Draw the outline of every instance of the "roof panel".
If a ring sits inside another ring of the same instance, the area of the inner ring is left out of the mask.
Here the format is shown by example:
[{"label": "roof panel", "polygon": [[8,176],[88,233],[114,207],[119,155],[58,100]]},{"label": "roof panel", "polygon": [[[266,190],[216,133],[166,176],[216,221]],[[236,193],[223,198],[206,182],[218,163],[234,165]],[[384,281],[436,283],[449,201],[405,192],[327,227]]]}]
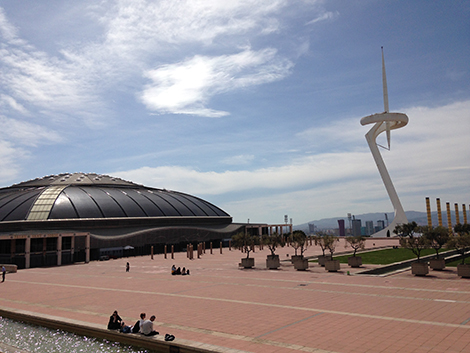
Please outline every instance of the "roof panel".
[{"label": "roof panel", "polygon": [[56,200],[51,210],[49,215],[49,219],[69,219],[78,218],[77,213],[72,204],[70,200],[65,193],[61,193]]},{"label": "roof panel", "polygon": [[0,207],[0,221],[7,221],[24,220],[27,218],[29,211],[42,190],[42,188],[40,189],[16,190],[9,196],[2,199],[3,204]]},{"label": "roof panel", "polygon": [[78,187],[70,186],[63,191],[68,198],[69,198],[78,214],[79,218],[104,218],[100,210],[97,205],[89,195]]},{"label": "roof panel", "polygon": [[126,190],[122,189],[112,188],[102,188],[102,190],[106,191],[120,206],[125,213],[126,217],[146,217],[146,214],[136,201],[129,196]]},{"label": "roof panel", "polygon": [[108,188],[104,188],[87,186],[80,188],[84,191],[91,197],[98,206],[103,214],[105,218],[114,217],[126,217],[125,213],[115,200],[107,192]]}]

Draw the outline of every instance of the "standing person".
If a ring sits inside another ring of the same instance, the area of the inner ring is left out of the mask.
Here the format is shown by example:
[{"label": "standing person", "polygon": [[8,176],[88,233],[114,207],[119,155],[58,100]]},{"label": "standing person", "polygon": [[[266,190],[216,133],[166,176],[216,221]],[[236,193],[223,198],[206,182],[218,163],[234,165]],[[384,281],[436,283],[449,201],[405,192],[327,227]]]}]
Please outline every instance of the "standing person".
[{"label": "standing person", "polygon": [[159,332],[155,331],[153,328],[153,321],[157,318],[153,314],[150,318],[150,320],[146,320],[142,323],[141,328],[141,332],[146,336],[151,336],[158,335]]},{"label": "standing person", "polygon": [[3,282],[5,281],[6,271],[5,267],[2,265],[2,282]]},{"label": "standing person", "polygon": [[129,272],[130,268],[130,265],[128,261],[126,264],[126,272]]},{"label": "standing person", "polygon": [[110,317],[108,324],[108,329],[114,330],[115,329],[120,329],[122,320],[118,314],[117,310],[116,312],[115,310],[112,315]]}]

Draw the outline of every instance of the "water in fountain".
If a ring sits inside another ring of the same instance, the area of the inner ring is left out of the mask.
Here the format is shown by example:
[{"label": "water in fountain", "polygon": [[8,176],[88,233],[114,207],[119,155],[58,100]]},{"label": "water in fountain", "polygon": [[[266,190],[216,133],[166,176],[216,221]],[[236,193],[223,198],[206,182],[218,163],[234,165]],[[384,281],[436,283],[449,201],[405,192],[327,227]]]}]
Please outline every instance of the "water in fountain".
[{"label": "water in fountain", "polygon": [[[151,351],[130,346],[124,346],[117,342],[111,342],[106,340],[82,336],[60,330],[54,330],[34,325],[32,325],[0,317],[0,341],[4,346],[0,346],[0,352],[18,352],[18,350],[25,352],[73,353],[101,352],[120,353],[153,353]],[[9,350],[8,346],[12,347]]]}]

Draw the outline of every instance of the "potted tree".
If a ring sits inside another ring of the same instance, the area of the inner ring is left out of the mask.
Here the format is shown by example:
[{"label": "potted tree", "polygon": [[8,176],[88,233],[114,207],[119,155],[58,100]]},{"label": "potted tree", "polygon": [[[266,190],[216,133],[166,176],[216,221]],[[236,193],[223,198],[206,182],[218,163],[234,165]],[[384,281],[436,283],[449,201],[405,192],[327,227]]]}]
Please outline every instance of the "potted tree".
[{"label": "potted tree", "polygon": [[330,272],[335,272],[339,270],[340,270],[340,264],[339,260],[334,260],[333,258],[333,254],[335,250],[336,246],[336,243],[339,242],[339,238],[333,235],[327,235],[326,242],[326,247],[330,253],[330,259],[326,260],[325,265],[325,270],[329,271]]},{"label": "potted tree", "polygon": [[247,232],[240,232],[232,237],[232,245],[235,249],[239,249],[247,254],[247,258],[242,258],[240,263],[241,267],[246,268],[252,268],[254,265],[254,258],[249,258],[249,254],[253,249],[253,247],[259,243],[259,236],[252,235]]},{"label": "potted tree", "polygon": [[280,266],[280,262],[279,255],[275,255],[275,250],[279,247],[285,247],[285,237],[279,234],[275,233],[271,235],[265,233],[262,237],[263,244],[267,246],[270,250],[271,254],[267,256],[266,263],[266,267],[269,269],[278,269]]},{"label": "potted tree", "polygon": [[320,232],[315,236],[314,237],[314,242],[315,246],[320,246],[320,247],[322,251],[322,255],[318,256],[318,261],[320,266],[324,267],[327,260],[331,260],[331,256],[325,254],[326,249],[327,250],[329,242],[333,241],[332,240],[331,235],[330,235],[326,233]]},{"label": "potted tree", "polygon": [[426,227],[422,227],[423,236],[427,238],[429,244],[436,252],[436,258],[430,260],[430,265],[431,269],[436,270],[443,270],[445,267],[445,259],[439,257],[439,251],[449,240],[450,235],[448,229],[442,226],[434,227],[424,226]]},{"label": "potted tree", "polygon": [[412,263],[412,274],[419,276],[424,276],[429,273],[428,265],[427,262],[420,262],[420,255],[422,250],[429,247],[428,239],[424,236],[420,236],[419,232],[423,230],[418,227],[417,223],[413,221],[413,222],[396,226],[394,231],[400,238],[400,244],[403,248],[410,249],[417,257],[417,262]]},{"label": "potted tree", "polygon": [[345,247],[349,246],[354,249],[353,256],[348,258],[348,265],[351,267],[360,267],[362,264],[362,259],[360,256],[356,256],[356,254],[357,250],[365,248],[365,244],[366,238],[362,236],[348,236],[345,238],[346,242]]},{"label": "potted tree", "polygon": [[[291,259],[295,269],[300,270],[306,270],[308,267],[308,260],[304,258],[303,253],[307,250],[307,246],[306,242],[307,238],[306,234],[300,230],[295,230],[291,235],[289,240],[291,244],[295,251],[295,255],[292,256]],[[300,254],[297,253],[298,250],[300,250]]]},{"label": "potted tree", "polygon": [[454,228],[455,233],[451,235],[448,242],[448,246],[457,250],[462,256],[462,263],[457,265],[457,272],[458,276],[465,278],[470,278],[470,264],[465,264],[466,253],[470,248],[470,224],[457,224]]}]

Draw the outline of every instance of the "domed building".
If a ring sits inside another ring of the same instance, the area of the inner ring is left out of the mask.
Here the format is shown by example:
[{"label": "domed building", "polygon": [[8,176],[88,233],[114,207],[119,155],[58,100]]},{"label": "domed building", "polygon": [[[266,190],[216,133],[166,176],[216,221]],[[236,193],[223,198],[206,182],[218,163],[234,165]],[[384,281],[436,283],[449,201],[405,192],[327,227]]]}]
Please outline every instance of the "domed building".
[{"label": "domed building", "polygon": [[176,250],[182,250],[189,242],[218,241],[229,238],[244,226],[232,223],[231,216],[218,207],[198,197],[178,192],[147,187],[109,176],[90,173],[74,173],[68,174],[52,175],[24,182],[0,189],[0,261],[4,263],[15,263],[19,268],[61,264],[98,259],[105,254],[119,256],[148,254],[153,247],[156,253],[162,252],[165,245],[173,245]]}]

